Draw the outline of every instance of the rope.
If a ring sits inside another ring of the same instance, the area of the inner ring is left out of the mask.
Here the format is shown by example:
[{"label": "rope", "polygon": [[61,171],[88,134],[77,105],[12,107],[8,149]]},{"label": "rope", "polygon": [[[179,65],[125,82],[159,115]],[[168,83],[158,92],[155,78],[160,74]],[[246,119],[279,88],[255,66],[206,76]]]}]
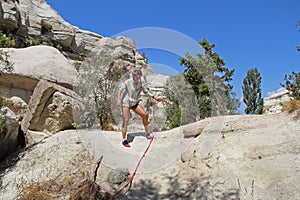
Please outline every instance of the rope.
[{"label": "rope", "polygon": [[[139,167],[141,162],[146,155],[152,143],[154,138],[154,133],[153,136],[143,154],[139,160],[128,182],[112,196],[111,199],[112,200],[114,199],[120,194],[129,186],[129,188],[127,191],[129,190],[132,184],[134,178]],[[154,126],[154,122],[155,110],[157,106],[158,103],[156,103],[153,109],[152,114],[153,118],[151,124],[152,129],[151,131],[153,134]],[[170,106],[177,109],[181,109],[179,107],[163,99],[162,98],[162,102],[165,103]],[[196,119],[197,121],[201,119],[197,116],[191,114],[184,111],[181,111],[188,115]]]},{"label": "rope", "polygon": [[[154,137],[154,134],[150,141],[148,145],[143,154],[139,160],[130,178],[128,182],[112,196],[111,199],[112,200],[114,199],[126,189],[129,184],[129,189],[127,191],[130,189],[132,183],[137,171],[139,167],[141,162],[146,155],[146,154],[150,147],[153,141]],[[153,132],[154,122],[155,109],[154,107],[152,113],[153,118],[151,124],[152,124],[152,128],[151,132]],[[157,103],[156,102],[155,106],[156,108]]]}]

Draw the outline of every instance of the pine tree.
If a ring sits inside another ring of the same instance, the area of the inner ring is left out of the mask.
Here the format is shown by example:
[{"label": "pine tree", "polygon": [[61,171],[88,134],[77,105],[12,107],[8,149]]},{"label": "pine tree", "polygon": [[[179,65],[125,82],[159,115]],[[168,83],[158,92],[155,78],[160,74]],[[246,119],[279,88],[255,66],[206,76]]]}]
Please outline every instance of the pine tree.
[{"label": "pine tree", "polygon": [[248,114],[252,113],[253,114],[262,114],[263,112],[263,102],[261,86],[261,81],[262,79],[260,74],[257,68],[253,68],[249,70],[248,70],[246,76],[243,81],[243,88],[242,86],[244,99],[243,100],[246,105],[245,113]]},{"label": "pine tree", "polygon": [[296,72],[292,71],[292,74],[288,75],[285,75],[285,79],[284,77],[285,83],[281,83],[281,86],[284,87],[291,92],[291,96],[295,98],[296,100],[300,100],[300,72]]},{"label": "pine tree", "polygon": [[197,98],[200,112],[200,118],[210,117],[214,115],[229,114],[235,113],[235,112],[239,106],[239,102],[234,98],[234,92],[232,91],[233,87],[229,83],[232,79],[233,73],[234,75],[234,70],[229,70],[225,65],[225,61],[220,58],[219,54],[213,52],[213,48],[217,45],[211,44],[205,39],[199,42],[204,50],[204,54],[198,54],[196,59],[187,53],[185,58],[180,58],[180,64],[185,66],[184,76],[187,81],[192,87]]},{"label": "pine tree", "polygon": [[[292,71],[292,73],[288,75],[285,75],[284,79],[285,81],[285,83],[281,83],[280,85],[290,91],[291,93],[290,95],[296,99],[296,100],[300,100],[300,72],[298,72]],[[296,25],[299,29],[300,27],[300,19]],[[297,48],[297,49],[300,53],[300,45],[299,45],[295,47]],[[297,30],[300,32],[300,29]]]},{"label": "pine tree", "polygon": [[[193,90],[189,84],[187,83],[182,74],[177,74],[179,75],[171,76],[167,81],[166,86],[162,96],[165,96],[168,101],[172,102],[172,106],[164,104],[166,115],[167,120],[166,120],[164,129],[171,129],[183,125],[195,122],[195,118],[190,117],[192,116],[199,116],[199,110],[197,107],[197,102]],[[189,115],[186,114],[187,110]]]}]

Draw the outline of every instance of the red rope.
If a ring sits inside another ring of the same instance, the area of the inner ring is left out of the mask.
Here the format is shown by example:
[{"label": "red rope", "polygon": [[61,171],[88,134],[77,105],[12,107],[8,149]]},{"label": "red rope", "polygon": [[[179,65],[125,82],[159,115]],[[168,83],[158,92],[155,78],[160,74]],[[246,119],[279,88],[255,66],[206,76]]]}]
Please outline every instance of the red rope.
[{"label": "red rope", "polygon": [[[154,134],[150,141],[142,156],[139,160],[129,180],[124,186],[111,197],[111,200],[115,199],[118,195],[122,193],[129,184],[131,185],[134,178],[139,167],[141,162],[146,155],[146,154],[150,147],[153,141],[154,137]],[[152,124],[152,131],[150,132],[153,132],[154,122],[155,107],[154,109],[153,107],[152,117],[153,115]]]},{"label": "red rope", "polygon": [[[142,156],[139,160],[128,182],[119,190],[111,197],[111,200],[115,199],[118,195],[122,193],[128,185],[131,185],[134,178],[139,167],[141,162],[146,155],[146,154],[150,147],[153,141],[154,137],[154,134],[153,136],[144,152]],[[152,113],[153,118],[151,123],[152,128],[151,132],[153,133],[154,125],[154,121],[155,111],[157,104],[158,103],[156,103]],[[163,99],[162,98],[162,102],[163,102],[172,107],[179,109],[180,108],[167,101]],[[196,120],[200,120],[199,117],[196,116],[186,112],[182,111],[183,112],[188,115],[196,119]]]}]

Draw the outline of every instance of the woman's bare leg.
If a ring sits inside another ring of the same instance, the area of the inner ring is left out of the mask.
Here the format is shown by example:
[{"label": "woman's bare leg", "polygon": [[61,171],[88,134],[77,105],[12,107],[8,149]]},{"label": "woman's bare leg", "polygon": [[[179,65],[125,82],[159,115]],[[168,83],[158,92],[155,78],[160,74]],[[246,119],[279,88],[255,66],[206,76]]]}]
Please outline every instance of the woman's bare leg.
[{"label": "woman's bare leg", "polygon": [[141,116],[143,122],[144,128],[146,132],[149,132],[148,125],[149,124],[148,120],[148,116],[146,112],[145,111],[142,106],[138,105],[137,107],[132,109],[134,112]]},{"label": "woman's bare leg", "polygon": [[129,107],[122,107],[123,120],[122,127],[122,136],[123,140],[126,139],[126,135],[128,126],[129,118],[130,111]]}]

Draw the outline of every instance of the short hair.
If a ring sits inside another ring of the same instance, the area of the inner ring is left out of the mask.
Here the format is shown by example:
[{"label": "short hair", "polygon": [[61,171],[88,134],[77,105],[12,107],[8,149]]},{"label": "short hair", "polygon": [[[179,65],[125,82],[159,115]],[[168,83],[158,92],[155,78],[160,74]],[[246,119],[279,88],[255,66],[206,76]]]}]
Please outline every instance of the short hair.
[{"label": "short hair", "polygon": [[133,70],[132,75],[132,76],[136,76],[137,75],[142,76],[142,72],[141,69],[137,68]]}]

